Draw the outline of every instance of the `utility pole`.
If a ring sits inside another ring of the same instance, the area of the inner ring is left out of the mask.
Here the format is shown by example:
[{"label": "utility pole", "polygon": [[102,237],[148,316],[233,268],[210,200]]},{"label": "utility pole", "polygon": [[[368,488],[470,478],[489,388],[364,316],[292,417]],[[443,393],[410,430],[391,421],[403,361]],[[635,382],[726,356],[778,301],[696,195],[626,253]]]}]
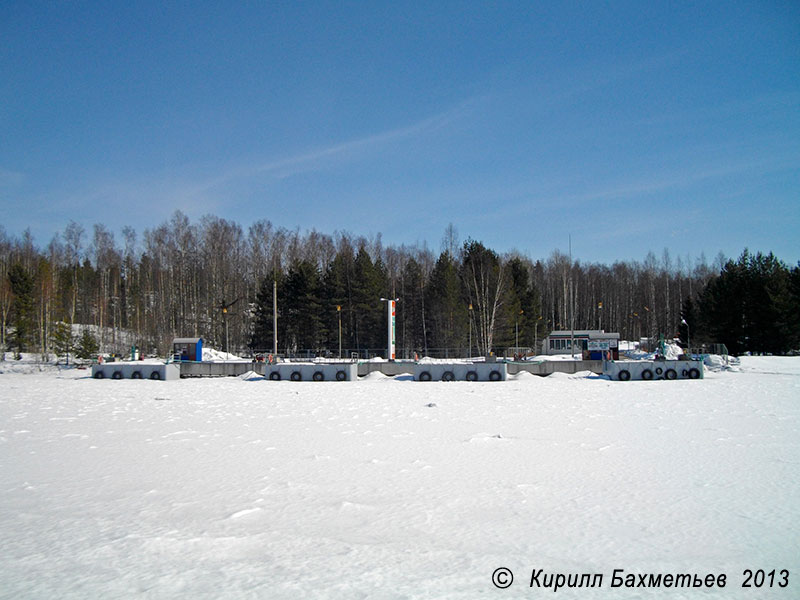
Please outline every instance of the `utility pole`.
[{"label": "utility pole", "polygon": [[277,280],[276,277],[273,281],[273,357],[277,360],[278,349],[277,332]]}]

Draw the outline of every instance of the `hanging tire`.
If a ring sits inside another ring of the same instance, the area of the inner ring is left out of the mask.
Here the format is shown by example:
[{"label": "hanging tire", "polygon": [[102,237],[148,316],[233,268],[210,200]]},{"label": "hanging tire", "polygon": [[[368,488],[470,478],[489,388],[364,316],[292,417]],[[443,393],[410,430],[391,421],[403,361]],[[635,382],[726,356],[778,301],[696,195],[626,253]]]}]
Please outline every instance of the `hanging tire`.
[{"label": "hanging tire", "polygon": [[273,381],[279,381],[281,380],[281,376],[279,371],[272,371],[269,376],[269,379]]},{"label": "hanging tire", "polygon": [[491,381],[500,381],[502,377],[501,378],[501,373],[497,370],[493,370],[490,372],[489,379]]},{"label": "hanging tire", "polygon": [[677,372],[673,369],[667,369],[665,373],[665,379],[669,380],[673,380],[677,379]]},{"label": "hanging tire", "polygon": [[160,372],[158,370],[153,370],[149,377],[151,380],[160,380],[161,378]]},{"label": "hanging tire", "polygon": [[290,377],[291,381],[302,381],[302,375],[300,371],[295,371],[291,373]]},{"label": "hanging tire", "polygon": [[691,368],[689,371],[688,375],[690,379],[699,379],[700,375],[700,371],[696,368]]},{"label": "hanging tire", "polygon": [[94,373],[93,377],[96,379],[103,379],[105,376],[103,371],[102,370],[98,370],[98,371]]},{"label": "hanging tire", "polygon": [[466,376],[466,380],[469,381],[478,381],[478,375],[476,371],[472,370],[467,372]]},{"label": "hanging tire", "polygon": [[682,373],[682,377],[685,378],[689,377],[688,376],[688,371],[687,369],[683,369]]},{"label": "hanging tire", "polygon": [[622,369],[618,374],[618,377],[620,381],[629,381],[631,377],[630,371]]},{"label": "hanging tire", "polygon": [[641,378],[644,380],[648,380],[648,381],[653,379],[653,372],[649,369],[644,369],[641,374]]},{"label": "hanging tire", "polygon": [[454,375],[452,371],[445,371],[442,375],[441,380],[444,381],[454,381],[455,379]]},{"label": "hanging tire", "polygon": [[424,371],[419,374],[419,381],[431,381],[431,376],[430,372],[426,371]]},{"label": "hanging tire", "polygon": [[131,379],[141,379],[142,377],[142,375],[141,371],[137,370],[131,374]]},{"label": "hanging tire", "polygon": [[123,378],[122,372],[118,370],[115,370],[112,375],[112,379],[118,380]]},{"label": "hanging tire", "polygon": [[339,381],[344,381],[347,379],[347,375],[345,371],[344,370],[340,370],[336,372],[336,380]]},{"label": "hanging tire", "polygon": [[316,382],[323,381],[325,380],[324,374],[322,371],[315,371],[312,377],[313,381],[318,381]]},{"label": "hanging tire", "polygon": [[663,373],[663,369],[661,367],[657,367],[655,371],[657,375],[662,375]]}]

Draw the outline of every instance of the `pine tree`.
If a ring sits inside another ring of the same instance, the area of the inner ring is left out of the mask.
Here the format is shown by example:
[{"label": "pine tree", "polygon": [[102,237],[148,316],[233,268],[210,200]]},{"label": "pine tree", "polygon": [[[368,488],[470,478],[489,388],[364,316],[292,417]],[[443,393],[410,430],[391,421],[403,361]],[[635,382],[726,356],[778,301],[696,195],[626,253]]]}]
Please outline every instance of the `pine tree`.
[{"label": "pine tree", "polygon": [[506,277],[503,266],[497,254],[479,242],[469,239],[464,246],[464,257],[462,269],[462,278],[468,291],[469,298],[474,308],[479,349],[487,354],[494,349],[494,339],[500,315],[500,310],[503,305],[506,282]]},{"label": "pine tree", "polygon": [[401,356],[409,357],[416,353],[423,352],[427,346],[425,338],[424,321],[424,280],[421,267],[414,258],[410,258],[405,265],[400,283],[397,330],[398,328],[398,351]]},{"label": "pine tree", "polygon": [[535,342],[540,339],[536,330],[541,314],[541,306],[538,292],[531,280],[528,265],[518,257],[513,257],[507,264],[506,269],[508,273],[509,283],[504,304],[505,337],[502,345],[510,345],[516,342],[518,337],[519,345],[523,347],[533,347]]},{"label": "pine tree", "polygon": [[[427,287],[426,300],[431,326],[430,343],[446,356],[451,352],[462,346],[466,347],[469,331],[469,304],[464,294],[456,263],[449,250],[445,250],[440,255],[431,273]],[[477,338],[472,341],[477,342]]]},{"label": "pine tree", "polygon": [[62,321],[55,324],[52,329],[51,338],[54,349],[58,357],[65,357],[67,365],[69,363],[69,354],[73,351],[75,344],[75,339],[71,332],[71,328],[69,324]]},{"label": "pine tree", "polygon": [[278,339],[279,343],[286,338],[282,335],[281,326],[283,321],[281,312],[282,302],[283,279],[278,272],[273,272],[262,280],[257,294],[254,308],[253,325],[249,342],[249,346],[252,351],[260,351],[271,352],[273,348],[273,326],[274,318],[273,295],[274,283],[277,279],[278,297]]},{"label": "pine tree", "polygon": [[15,327],[12,342],[16,350],[17,359],[21,357],[21,352],[26,351],[32,341],[34,322],[34,282],[32,277],[21,264],[17,263],[9,269],[8,278],[13,296],[12,311],[12,323]]},{"label": "pine tree", "polygon": [[708,282],[701,296],[701,310],[702,324],[712,341],[724,343],[732,354],[748,351],[759,353],[785,353],[797,345],[797,314],[793,312],[793,300],[791,275],[785,265],[771,254],[765,255],[759,253],[753,256],[746,249],[737,261],[728,261],[718,277]]},{"label": "pine tree", "polygon": [[318,270],[311,262],[304,260],[288,270],[284,287],[284,300],[286,307],[284,312],[286,323],[287,346],[295,351],[304,349],[319,350],[323,337],[320,293],[321,283]]},{"label": "pine tree", "polygon": [[374,263],[363,245],[357,253],[354,264],[354,274],[352,291],[354,336],[355,345],[357,350],[376,350],[386,346],[385,306],[379,299],[388,295],[388,281],[383,263],[379,260]]},{"label": "pine tree", "polygon": [[352,338],[352,330],[353,308],[351,294],[351,283],[353,267],[353,254],[348,251],[339,251],[328,265],[322,278],[321,309],[328,348],[336,348],[338,356],[339,336],[339,323],[341,318],[341,330],[343,351],[354,346]]},{"label": "pine tree", "polygon": [[97,340],[88,329],[84,329],[81,336],[78,341],[76,348],[76,357],[83,359],[90,359],[96,356],[99,350],[99,345]]}]

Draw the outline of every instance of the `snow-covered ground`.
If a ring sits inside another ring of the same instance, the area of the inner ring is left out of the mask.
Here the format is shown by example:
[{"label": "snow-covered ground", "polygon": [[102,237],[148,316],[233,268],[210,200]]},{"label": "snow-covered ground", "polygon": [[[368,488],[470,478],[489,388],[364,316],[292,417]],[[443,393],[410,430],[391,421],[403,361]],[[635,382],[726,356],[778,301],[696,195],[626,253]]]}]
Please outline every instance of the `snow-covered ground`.
[{"label": "snow-covered ground", "polygon": [[[375,373],[356,383],[269,382],[257,377],[173,381],[91,380],[85,370],[34,369],[0,374],[0,598],[536,598],[798,598],[800,589],[800,358],[744,357],[737,371],[708,372],[700,381],[613,382],[592,375],[536,377],[525,373],[501,383],[420,383]],[[610,589],[613,572],[727,574],[726,589]],[[604,575],[603,588],[528,589],[532,568],[551,573],[598,573]],[[757,590],[740,588],[744,569],[789,570],[789,587]],[[495,590],[490,577],[499,566],[516,574],[511,589]]]}]

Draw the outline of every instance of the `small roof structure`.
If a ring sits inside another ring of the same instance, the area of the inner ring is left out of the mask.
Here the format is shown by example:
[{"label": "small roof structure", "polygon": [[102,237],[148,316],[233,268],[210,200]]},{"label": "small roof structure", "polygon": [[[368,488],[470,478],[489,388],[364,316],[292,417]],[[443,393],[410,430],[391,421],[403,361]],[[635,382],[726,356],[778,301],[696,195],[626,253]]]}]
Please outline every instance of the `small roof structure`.
[{"label": "small roof structure", "polygon": [[175,361],[202,361],[203,347],[202,338],[173,338],[173,357]]}]

